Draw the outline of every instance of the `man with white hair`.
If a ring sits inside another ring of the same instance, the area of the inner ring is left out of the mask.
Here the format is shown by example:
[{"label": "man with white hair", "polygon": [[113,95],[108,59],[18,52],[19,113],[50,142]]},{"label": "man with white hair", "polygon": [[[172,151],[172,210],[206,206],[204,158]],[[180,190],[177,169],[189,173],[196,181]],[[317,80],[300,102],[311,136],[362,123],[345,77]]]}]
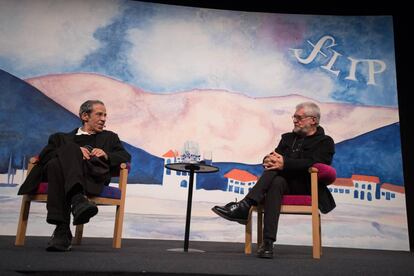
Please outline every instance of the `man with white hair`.
[{"label": "man with white hair", "polygon": [[[282,137],[276,149],[264,157],[263,162],[264,171],[258,181],[244,199],[238,202],[231,202],[223,206],[216,206],[212,208],[213,212],[228,220],[246,224],[251,206],[255,206],[260,203],[264,203],[264,241],[257,251],[258,257],[265,258],[273,258],[273,243],[275,243],[282,199],[283,195],[288,194],[306,194],[310,195],[311,192],[308,168],[317,163],[331,164],[335,152],[335,148],[333,139],[325,134],[323,128],[319,126],[320,117],[320,109],[315,103],[309,102],[306,102],[296,105],[296,111],[292,117],[294,125],[293,131],[288,133],[282,134]],[[322,213],[327,213],[336,207],[333,197],[325,185],[319,188],[319,207]]]}]

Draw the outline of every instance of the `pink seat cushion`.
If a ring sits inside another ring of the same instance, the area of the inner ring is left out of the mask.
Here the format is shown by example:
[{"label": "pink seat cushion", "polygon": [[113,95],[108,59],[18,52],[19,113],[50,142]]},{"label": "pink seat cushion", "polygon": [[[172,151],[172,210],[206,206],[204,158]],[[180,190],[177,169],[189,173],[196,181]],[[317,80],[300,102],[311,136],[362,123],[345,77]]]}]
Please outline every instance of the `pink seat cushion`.
[{"label": "pink seat cushion", "polygon": [[312,200],[311,201],[311,196],[307,195],[286,195],[282,197],[282,205],[300,205],[311,206]]},{"label": "pink seat cushion", "polygon": [[[336,170],[332,167],[328,165],[320,163],[317,163],[312,166],[318,169],[318,182],[325,184],[323,185],[328,185],[333,183],[336,179]],[[311,206],[312,202],[311,196],[309,195],[285,195],[282,199],[282,205],[300,205]]]},{"label": "pink seat cushion", "polygon": [[[120,199],[121,197],[121,191],[119,188],[110,186],[104,186],[104,187],[99,197],[109,198],[116,199]],[[48,183],[46,182],[41,182],[38,186],[36,192],[35,190],[34,194],[47,194],[48,192]],[[114,171],[116,172],[111,172],[113,173],[112,177],[118,177],[119,175],[119,171]],[[130,171],[131,167],[130,163],[126,163],[128,172]],[[39,161],[38,155],[33,157],[37,160],[34,161]]]},{"label": "pink seat cushion", "polygon": [[[119,188],[110,186],[104,186],[104,187],[99,197],[109,198],[116,199],[120,199],[121,197],[121,191]],[[48,192],[48,184],[47,182],[44,182],[40,183],[35,193],[36,194],[47,194]]]},{"label": "pink seat cushion", "polygon": [[328,185],[333,183],[336,179],[336,169],[331,166],[321,163],[317,163],[312,166],[318,169],[318,181],[323,184]]}]

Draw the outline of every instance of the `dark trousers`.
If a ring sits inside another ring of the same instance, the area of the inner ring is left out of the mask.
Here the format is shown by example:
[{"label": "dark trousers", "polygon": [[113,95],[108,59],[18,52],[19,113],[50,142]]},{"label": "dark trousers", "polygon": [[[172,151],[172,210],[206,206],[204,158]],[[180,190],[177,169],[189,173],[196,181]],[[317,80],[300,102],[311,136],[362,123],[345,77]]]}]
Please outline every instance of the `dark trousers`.
[{"label": "dark trousers", "polygon": [[82,185],[84,179],[83,164],[83,155],[78,145],[74,143],[68,143],[57,149],[57,156],[51,159],[46,165],[45,169],[48,183],[47,218],[47,222],[51,224],[70,223],[70,201],[74,191],[78,192],[83,190]]},{"label": "dark trousers", "polygon": [[283,195],[289,193],[289,186],[287,181],[285,177],[281,176],[278,171],[273,170],[269,171],[264,171],[264,172],[250,192],[246,196],[246,197],[255,201],[258,203],[264,203],[264,231],[263,235],[264,239],[275,241],[278,227],[278,223],[280,214],[281,204]]}]

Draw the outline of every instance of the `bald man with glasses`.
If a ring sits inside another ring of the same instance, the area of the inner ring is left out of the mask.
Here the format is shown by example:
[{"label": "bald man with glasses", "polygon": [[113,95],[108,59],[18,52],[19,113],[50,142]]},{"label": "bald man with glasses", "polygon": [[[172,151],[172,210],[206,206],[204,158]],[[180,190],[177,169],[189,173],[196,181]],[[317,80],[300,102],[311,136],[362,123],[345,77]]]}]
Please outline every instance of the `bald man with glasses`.
[{"label": "bald man with glasses", "polygon": [[[324,129],[319,124],[321,116],[319,106],[312,102],[305,102],[297,105],[295,113],[292,117],[294,126],[293,131],[283,135],[276,149],[264,157],[263,162],[264,171],[258,181],[242,201],[229,203],[224,206],[216,206],[211,209],[218,215],[228,220],[237,222],[246,225],[250,207],[263,203],[265,212],[264,221],[264,240],[257,252],[257,256],[261,258],[273,258],[273,244],[276,239],[281,204],[283,195],[288,194],[311,194],[310,177],[307,169],[316,163],[331,164],[335,150],[334,142],[332,138],[324,133]],[[327,187],[323,185],[319,191],[319,207],[322,213],[327,213],[336,207],[335,202]]]}]

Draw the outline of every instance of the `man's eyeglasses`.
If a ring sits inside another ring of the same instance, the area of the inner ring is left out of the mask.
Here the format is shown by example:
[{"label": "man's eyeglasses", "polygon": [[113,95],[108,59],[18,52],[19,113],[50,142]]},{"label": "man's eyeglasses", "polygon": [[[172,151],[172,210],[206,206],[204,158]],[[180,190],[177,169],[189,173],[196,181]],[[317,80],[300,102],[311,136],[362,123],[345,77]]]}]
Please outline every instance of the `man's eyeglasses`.
[{"label": "man's eyeglasses", "polygon": [[294,115],[292,117],[293,120],[301,121],[309,117],[314,118],[314,116],[302,115],[304,116]]}]

